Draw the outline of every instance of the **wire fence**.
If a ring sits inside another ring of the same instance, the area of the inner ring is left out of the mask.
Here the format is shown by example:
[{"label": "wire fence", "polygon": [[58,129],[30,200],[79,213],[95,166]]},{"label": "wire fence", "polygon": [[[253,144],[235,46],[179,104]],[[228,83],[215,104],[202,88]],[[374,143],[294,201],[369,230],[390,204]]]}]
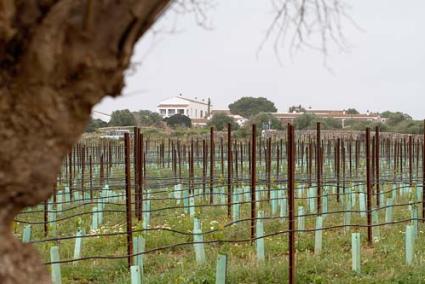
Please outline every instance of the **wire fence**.
[{"label": "wire fence", "polygon": [[[288,259],[288,281],[295,284],[296,274],[295,263],[297,239],[308,238],[314,241],[314,254],[320,254],[322,247],[322,232],[340,232],[366,235],[367,245],[371,248],[380,237],[380,228],[384,227],[390,232],[404,229],[404,224],[416,237],[420,223],[424,222],[424,139],[418,136],[380,135],[378,129],[372,136],[370,131],[348,135],[321,134],[319,126],[316,133],[296,133],[290,128],[283,134],[267,137],[257,136],[253,125],[252,136],[244,139],[234,139],[230,130],[226,133],[215,133],[211,130],[210,135],[185,139],[145,139],[138,129],[120,141],[91,140],[83,141],[76,145],[65,160],[52,197],[44,203],[21,212],[15,219],[15,233],[25,242],[33,244],[40,252],[47,266],[51,266],[54,281],[58,281],[58,266],[99,260],[106,261],[127,260],[128,267],[143,267],[143,255],[157,256],[161,253],[171,253],[178,250],[194,255],[196,264],[204,264],[206,256],[217,255],[224,245],[251,244],[258,261],[264,261],[267,244],[283,236],[288,238],[287,245],[281,247]],[[352,270],[360,271],[358,263],[353,261]],[[406,263],[413,261],[406,256]],[[353,260],[355,255],[353,242]]]}]

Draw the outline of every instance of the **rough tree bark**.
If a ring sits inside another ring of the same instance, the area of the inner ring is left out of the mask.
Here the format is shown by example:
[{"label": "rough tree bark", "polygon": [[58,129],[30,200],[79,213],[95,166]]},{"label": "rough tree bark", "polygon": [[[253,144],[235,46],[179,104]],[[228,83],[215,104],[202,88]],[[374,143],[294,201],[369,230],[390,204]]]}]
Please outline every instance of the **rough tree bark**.
[{"label": "rough tree bark", "polygon": [[49,283],[50,279],[35,250],[29,245],[24,245],[14,237],[10,231],[11,223],[18,212],[25,207],[35,205],[48,198],[51,193],[53,183],[63,158],[80,136],[89,118],[92,106],[105,96],[119,94],[123,86],[123,74],[128,65],[135,43],[157,19],[168,6],[170,0],[0,0],[0,219],[0,283]]}]

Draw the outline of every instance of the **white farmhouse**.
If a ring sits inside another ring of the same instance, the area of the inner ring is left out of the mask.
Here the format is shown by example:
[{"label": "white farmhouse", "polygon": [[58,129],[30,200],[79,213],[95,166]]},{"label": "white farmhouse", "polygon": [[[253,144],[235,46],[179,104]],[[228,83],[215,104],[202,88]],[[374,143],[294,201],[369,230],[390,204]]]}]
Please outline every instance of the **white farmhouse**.
[{"label": "white farmhouse", "polygon": [[157,112],[164,118],[166,118],[176,114],[182,114],[187,116],[191,119],[203,119],[208,116],[210,108],[208,101],[203,100],[205,99],[199,100],[198,98],[192,99],[186,98],[181,95],[173,97],[160,102],[160,103],[157,107]]}]

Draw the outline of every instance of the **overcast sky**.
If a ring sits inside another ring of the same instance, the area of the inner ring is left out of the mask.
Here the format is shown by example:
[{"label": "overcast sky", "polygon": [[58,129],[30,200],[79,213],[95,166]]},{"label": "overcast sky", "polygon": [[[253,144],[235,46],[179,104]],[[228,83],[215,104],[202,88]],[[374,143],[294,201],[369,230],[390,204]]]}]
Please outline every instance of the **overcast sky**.
[{"label": "overcast sky", "polygon": [[[280,48],[281,65],[273,49],[274,40],[270,39],[259,55],[257,51],[272,20],[273,14],[269,0],[216,0],[217,6],[206,13],[213,30],[207,30],[198,26],[191,15],[178,16],[176,25],[177,31],[173,33],[160,32],[154,35],[150,33],[138,43],[133,60],[136,64],[136,71],[128,73],[124,96],[114,99],[106,98],[94,108],[98,111],[110,113],[114,110],[127,108],[131,110],[148,109],[154,110],[161,100],[182,93],[185,97],[211,98],[214,108],[227,108],[228,104],[243,96],[266,97],[275,103],[279,111],[286,112],[289,106],[298,104],[315,109],[341,109],[355,106],[360,112],[393,110],[409,113],[416,119],[425,119],[425,0],[346,0],[351,6],[351,15],[363,30],[359,30],[347,23],[344,29],[345,35],[351,46],[344,53],[333,51],[326,61],[332,72],[324,67],[322,54],[310,50],[299,51],[294,57],[288,57],[288,50]],[[157,29],[174,26],[175,16],[166,16]]]}]

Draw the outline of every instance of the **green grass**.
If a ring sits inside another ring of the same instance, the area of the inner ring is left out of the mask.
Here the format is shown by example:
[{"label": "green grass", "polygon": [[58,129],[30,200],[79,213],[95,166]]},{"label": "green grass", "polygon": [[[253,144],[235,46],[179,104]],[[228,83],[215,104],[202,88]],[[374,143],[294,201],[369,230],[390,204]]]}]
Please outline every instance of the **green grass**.
[{"label": "green grass", "polygon": [[[425,260],[424,225],[420,223],[415,248],[415,258],[412,266],[405,265],[404,246],[404,238],[405,224],[398,224],[380,228],[380,239],[374,242],[372,248],[367,245],[366,228],[336,229],[323,231],[323,248],[320,255],[314,255],[314,232],[297,233],[297,279],[299,283],[425,283],[425,272],[423,268]],[[181,246],[150,253],[144,256],[144,283],[215,283],[215,269],[217,254],[222,253],[229,255],[228,270],[228,283],[286,283],[288,278],[288,239],[286,234],[265,238],[266,262],[257,263],[254,246],[249,243],[227,243],[206,245],[207,265],[196,265],[193,245]],[[83,261],[61,265],[63,283],[130,283],[126,258],[112,260],[99,259]],[[225,206],[221,207],[198,207],[196,215],[200,217],[204,231],[214,228],[220,231],[204,236],[204,240],[227,239],[249,239],[249,222],[223,228],[228,221]],[[126,254],[126,235],[117,236],[84,238],[82,256],[121,256]],[[190,233],[193,225],[193,220],[182,208],[151,213],[151,228],[162,227]],[[147,250],[179,243],[192,242],[192,235],[181,235],[165,231],[151,231],[138,234],[145,238]],[[106,205],[107,210],[119,209],[124,211],[119,213],[104,213],[104,222],[97,232],[106,233],[125,231],[125,205]],[[62,240],[57,242],[35,244],[44,261],[50,261],[49,248],[54,245],[59,245],[61,260],[73,258],[74,240]],[[57,229],[57,237],[74,235],[79,224],[89,233],[91,214],[58,222]],[[361,232],[361,273],[357,274],[351,271],[351,236],[352,232]],[[264,220],[265,233],[287,230],[288,222],[278,219]],[[323,227],[343,224],[343,213],[326,216]],[[393,207],[394,220],[410,218],[410,212],[407,207]],[[91,206],[87,205],[58,215],[59,218],[83,212],[91,212]],[[18,216],[20,220],[43,221],[42,212]],[[152,209],[176,205],[174,199],[164,201],[153,201]],[[33,239],[43,239],[43,225],[33,225]],[[342,204],[336,204],[335,197],[331,197],[329,203],[329,211],[343,210]],[[315,216],[308,216],[305,221],[306,229],[313,229],[315,225]],[[365,224],[366,220],[353,212],[351,224]],[[241,206],[241,218],[248,218],[250,213],[249,203]],[[260,209],[265,211],[265,216],[271,216],[270,207],[267,202],[261,202]],[[15,229],[16,234],[20,239],[24,224],[16,224]],[[405,203],[412,197],[407,194],[398,198],[397,203]],[[385,209],[379,211],[379,221],[384,223]],[[153,198],[168,197],[168,192],[157,195],[152,191]],[[297,206],[307,207],[306,200],[297,200]],[[169,174],[167,169],[155,174],[165,176]],[[134,229],[142,227],[133,217]],[[111,187],[114,191],[122,193],[124,189]],[[118,178],[122,173],[117,169],[115,174]],[[204,200],[197,200],[197,204],[208,202]],[[353,210],[358,210],[359,200]],[[35,208],[41,210],[42,206]]]}]

